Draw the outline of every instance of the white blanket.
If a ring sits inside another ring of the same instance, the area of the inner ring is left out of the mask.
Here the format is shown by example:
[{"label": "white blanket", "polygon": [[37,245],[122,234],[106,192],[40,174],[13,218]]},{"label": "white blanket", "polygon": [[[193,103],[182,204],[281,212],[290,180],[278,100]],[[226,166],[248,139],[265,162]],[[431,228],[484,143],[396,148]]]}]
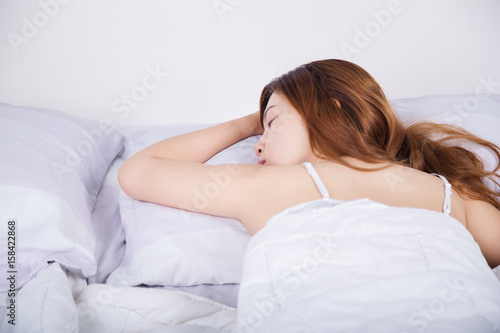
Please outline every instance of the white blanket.
[{"label": "white blanket", "polygon": [[[2,314],[0,332],[5,333],[24,333],[55,332],[74,333],[78,332],[78,312],[74,300],[86,286],[85,280],[79,277],[63,268],[57,263],[52,263],[41,271],[12,296],[5,293],[0,294],[0,313]],[[2,313],[12,301],[10,300],[14,300],[14,308],[8,314]]]},{"label": "white blanket", "polygon": [[58,263],[53,263],[43,270],[15,294],[16,307],[11,319],[5,312],[11,298],[5,293],[0,293],[0,300],[2,319],[0,323],[0,332],[22,333],[55,332],[73,333],[118,332],[161,332],[189,333],[230,332],[236,329],[236,309],[199,296],[189,294],[184,292],[152,288],[132,287],[117,288],[109,285],[99,284],[86,285],[85,280],[64,269]]},{"label": "white blanket", "polygon": [[227,332],[234,331],[236,322],[236,309],[221,304],[202,297],[183,292],[151,288],[129,287],[116,287],[100,284],[94,284],[88,286],[76,301],[79,314],[79,326],[81,332],[150,332],[154,331],[169,332]]},{"label": "white blanket", "polygon": [[333,206],[323,199],[298,207],[297,212],[272,219],[267,226],[253,237],[247,249],[238,305],[238,332],[245,332],[396,332],[500,332],[500,283],[488,266],[472,236],[457,220],[436,212],[420,209],[390,207],[364,199]]}]

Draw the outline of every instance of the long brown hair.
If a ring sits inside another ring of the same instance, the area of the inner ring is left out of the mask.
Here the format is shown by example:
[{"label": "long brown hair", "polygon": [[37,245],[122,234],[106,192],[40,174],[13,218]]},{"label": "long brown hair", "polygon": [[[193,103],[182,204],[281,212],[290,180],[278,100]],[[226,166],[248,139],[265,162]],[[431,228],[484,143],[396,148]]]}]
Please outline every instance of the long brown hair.
[{"label": "long brown hair", "polygon": [[[472,134],[457,126],[424,122],[418,122],[405,127],[391,107],[380,86],[370,74],[356,64],[344,60],[330,59],[307,63],[273,80],[263,88],[260,100],[261,121],[269,99],[274,92],[285,98],[301,116],[307,128],[312,151],[319,157],[337,161],[358,170],[369,171],[349,164],[339,157],[348,156],[370,163],[386,162],[403,165],[429,173],[438,173],[446,177],[458,192],[470,198],[485,201],[500,209],[500,203],[495,196],[500,196],[500,192],[496,192],[487,187],[482,179],[486,177],[499,186],[499,177],[495,172],[500,169],[500,151],[499,147]],[[480,145],[492,151],[499,161],[493,172],[485,170],[482,160],[475,154],[461,146],[458,142],[466,142]]]}]

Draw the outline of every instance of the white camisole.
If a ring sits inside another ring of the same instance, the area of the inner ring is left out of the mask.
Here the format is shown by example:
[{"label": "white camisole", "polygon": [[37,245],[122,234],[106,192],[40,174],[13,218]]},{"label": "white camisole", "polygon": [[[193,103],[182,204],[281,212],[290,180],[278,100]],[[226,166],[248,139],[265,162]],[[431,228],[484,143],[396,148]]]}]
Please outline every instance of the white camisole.
[{"label": "white camisole", "polygon": [[[317,172],[311,163],[307,162],[302,163],[306,168],[308,172],[311,176],[323,198],[330,198],[329,192],[321,180]],[[451,209],[451,185],[445,177],[435,173],[431,174],[440,178],[444,182],[445,188],[445,197],[443,207],[443,213],[449,216]]]}]

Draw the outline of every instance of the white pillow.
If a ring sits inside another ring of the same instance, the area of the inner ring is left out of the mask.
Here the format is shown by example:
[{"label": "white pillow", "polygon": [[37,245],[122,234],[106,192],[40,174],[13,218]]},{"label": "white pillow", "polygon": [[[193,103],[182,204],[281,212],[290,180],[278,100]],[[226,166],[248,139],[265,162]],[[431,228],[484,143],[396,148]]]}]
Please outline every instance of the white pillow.
[{"label": "white pillow", "polygon": [[[108,278],[107,283],[124,286],[147,285],[190,286],[204,284],[216,284],[239,283],[242,271],[242,263],[245,249],[251,235],[237,220],[185,211],[132,199],[122,192],[120,198],[120,211],[123,225],[126,235],[126,251],[122,263]],[[140,131],[128,137],[126,141],[126,156],[130,156],[141,149],[165,138],[198,129],[205,126],[172,126]],[[257,163],[258,157],[252,152],[259,137],[251,137],[225,149],[205,163],[213,165],[228,163]]]},{"label": "white pillow", "polygon": [[[95,240],[90,217],[105,174],[111,162],[124,147],[124,137],[100,122],[80,119],[58,111],[27,107],[14,106],[0,103],[0,155],[2,159],[0,166],[0,219],[2,227],[0,231],[0,244],[10,249],[0,251],[0,262],[6,264],[9,271],[14,271],[16,288],[21,287],[50,262],[56,261],[69,270],[85,277],[93,275],[96,270],[94,251]],[[12,286],[6,278],[0,280],[0,292],[9,290]]]}]

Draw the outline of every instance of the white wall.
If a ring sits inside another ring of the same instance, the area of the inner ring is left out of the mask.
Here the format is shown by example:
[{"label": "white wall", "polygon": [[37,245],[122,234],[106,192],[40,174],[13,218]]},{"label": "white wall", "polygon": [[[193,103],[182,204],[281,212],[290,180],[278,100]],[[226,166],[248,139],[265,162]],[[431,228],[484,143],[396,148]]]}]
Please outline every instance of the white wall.
[{"label": "white wall", "polygon": [[[192,0],[188,1],[154,0],[145,1],[133,0],[0,0],[0,101],[15,104],[31,105],[65,110],[79,116],[98,119],[109,118],[118,126],[219,122],[257,110],[260,91],[270,79],[305,62],[326,58],[339,58],[352,60],[368,70],[383,86],[389,98],[413,97],[430,94],[472,93],[482,80],[490,80],[490,87],[500,94],[500,1],[496,0],[345,0]],[[148,73],[158,72],[156,82]]]}]

